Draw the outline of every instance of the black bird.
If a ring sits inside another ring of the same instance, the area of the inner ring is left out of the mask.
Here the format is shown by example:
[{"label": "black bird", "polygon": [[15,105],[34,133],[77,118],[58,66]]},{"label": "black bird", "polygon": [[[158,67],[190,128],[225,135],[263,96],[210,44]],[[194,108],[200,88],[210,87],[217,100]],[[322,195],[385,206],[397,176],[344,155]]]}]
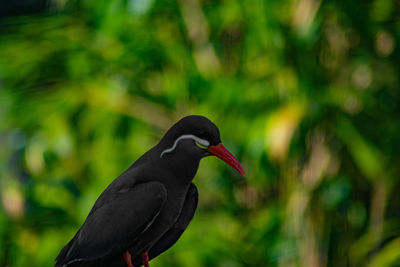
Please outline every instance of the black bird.
[{"label": "black bird", "polygon": [[202,116],[192,115],[183,118],[170,128],[158,144],[143,155],[105,189],[95,203],[84,223],[72,239],[61,251],[56,259],[56,266],[125,266],[130,267],[143,265],[147,267],[149,261],[172,246],[179,238],[190,222],[197,207],[198,195],[196,187],[192,182],[199,166],[200,159],[207,156],[214,155],[223,160],[243,175],[244,171],[235,157],[222,145],[218,128],[208,119]]}]

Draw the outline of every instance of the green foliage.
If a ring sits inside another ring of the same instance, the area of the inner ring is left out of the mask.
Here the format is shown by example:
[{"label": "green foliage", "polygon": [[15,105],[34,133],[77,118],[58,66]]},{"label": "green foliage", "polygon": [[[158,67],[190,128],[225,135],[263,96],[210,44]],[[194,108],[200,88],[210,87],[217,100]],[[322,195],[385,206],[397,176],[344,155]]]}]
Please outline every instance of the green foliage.
[{"label": "green foliage", "polygon": [[0,27],[0,266],[54,266],[54,258],[83,222],[95,200],[106,186],[141,155],[153,146],[172,123],[187,114],[200,114],[208,117],[219,126],[224,143],[242,163],[247,174],[245,180],[216,158],[205,158],[195,179],[200,195],[199,208],[190,226],[175,246],[152,262],[155,266],[400,266],[400,174],[399,163],[400,137],[399,104],[400,42],[399,4],[394,0],[342,1],[298,0],[292,1],[229,0],[225,1],[197,0],[163,1],[152,0],[72,1],[50,1],[51,7],[45,14],[1,19]]}]

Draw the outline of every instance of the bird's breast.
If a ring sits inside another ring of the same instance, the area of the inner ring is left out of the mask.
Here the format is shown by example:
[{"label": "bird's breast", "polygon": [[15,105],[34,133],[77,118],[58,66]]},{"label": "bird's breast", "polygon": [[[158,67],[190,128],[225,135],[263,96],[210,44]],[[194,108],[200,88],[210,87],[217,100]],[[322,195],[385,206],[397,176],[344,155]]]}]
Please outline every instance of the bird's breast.
[{"label": "bird's breast", "polygon": [[186,192],[185,192],[181,194],[168,194],[167,200],[160,214],[161,217],[163,217],[162,222],[169,226],[171,226],[175,223],[179,216],[181,212],[185,200]]},{"label": "bird's breast", "polygon": [[178,219],[184,204],[187,190],[167,190],[167,198],[166,202],[158,215],[151,224],[147,226],[145,231],[138,237],[132,245],[130,251],[131,251],[139,256],[138,252],[148,251],[169,229],[171,229]]}]

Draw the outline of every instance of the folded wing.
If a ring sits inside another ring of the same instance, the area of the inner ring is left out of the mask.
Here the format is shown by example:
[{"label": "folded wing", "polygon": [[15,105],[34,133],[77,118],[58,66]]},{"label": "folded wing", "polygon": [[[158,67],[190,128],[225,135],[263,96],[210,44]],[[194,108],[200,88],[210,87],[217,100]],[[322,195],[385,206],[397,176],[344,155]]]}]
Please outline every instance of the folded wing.
[{"label": "folded wing", "polygon": [[149,226],[159,214],[167,198],[167,192],[163,184],[156,182],[139,183],[130,188],[125,188],[106,197],[107,201],[102,201],[101,206],[93,209],[80,229],[75,236],[63,249],[57,257],[57,266],[64,266],[79,261],[89,261],[115,254],[122,253],[134,242],[135,238]]}]

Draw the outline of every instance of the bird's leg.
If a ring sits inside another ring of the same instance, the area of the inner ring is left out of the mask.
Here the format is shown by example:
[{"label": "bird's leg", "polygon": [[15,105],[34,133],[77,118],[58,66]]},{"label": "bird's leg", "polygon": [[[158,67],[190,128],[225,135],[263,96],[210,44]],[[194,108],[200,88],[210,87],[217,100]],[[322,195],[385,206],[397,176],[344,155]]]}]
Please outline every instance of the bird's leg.
[{"label": "bird's leg", "polygon": [[147,252],[141,254],[142,260],[142,264],[143,262],[144,267],[149,267],[149,262],[148,264],[149,259],[148,254]]},{"label": "bird's leg", "polygon": [[127,251],[125,251],[123,255],[123,257],[126,263],[127,267],[134,267],[132,263],[131,256],[131,254]]}]

